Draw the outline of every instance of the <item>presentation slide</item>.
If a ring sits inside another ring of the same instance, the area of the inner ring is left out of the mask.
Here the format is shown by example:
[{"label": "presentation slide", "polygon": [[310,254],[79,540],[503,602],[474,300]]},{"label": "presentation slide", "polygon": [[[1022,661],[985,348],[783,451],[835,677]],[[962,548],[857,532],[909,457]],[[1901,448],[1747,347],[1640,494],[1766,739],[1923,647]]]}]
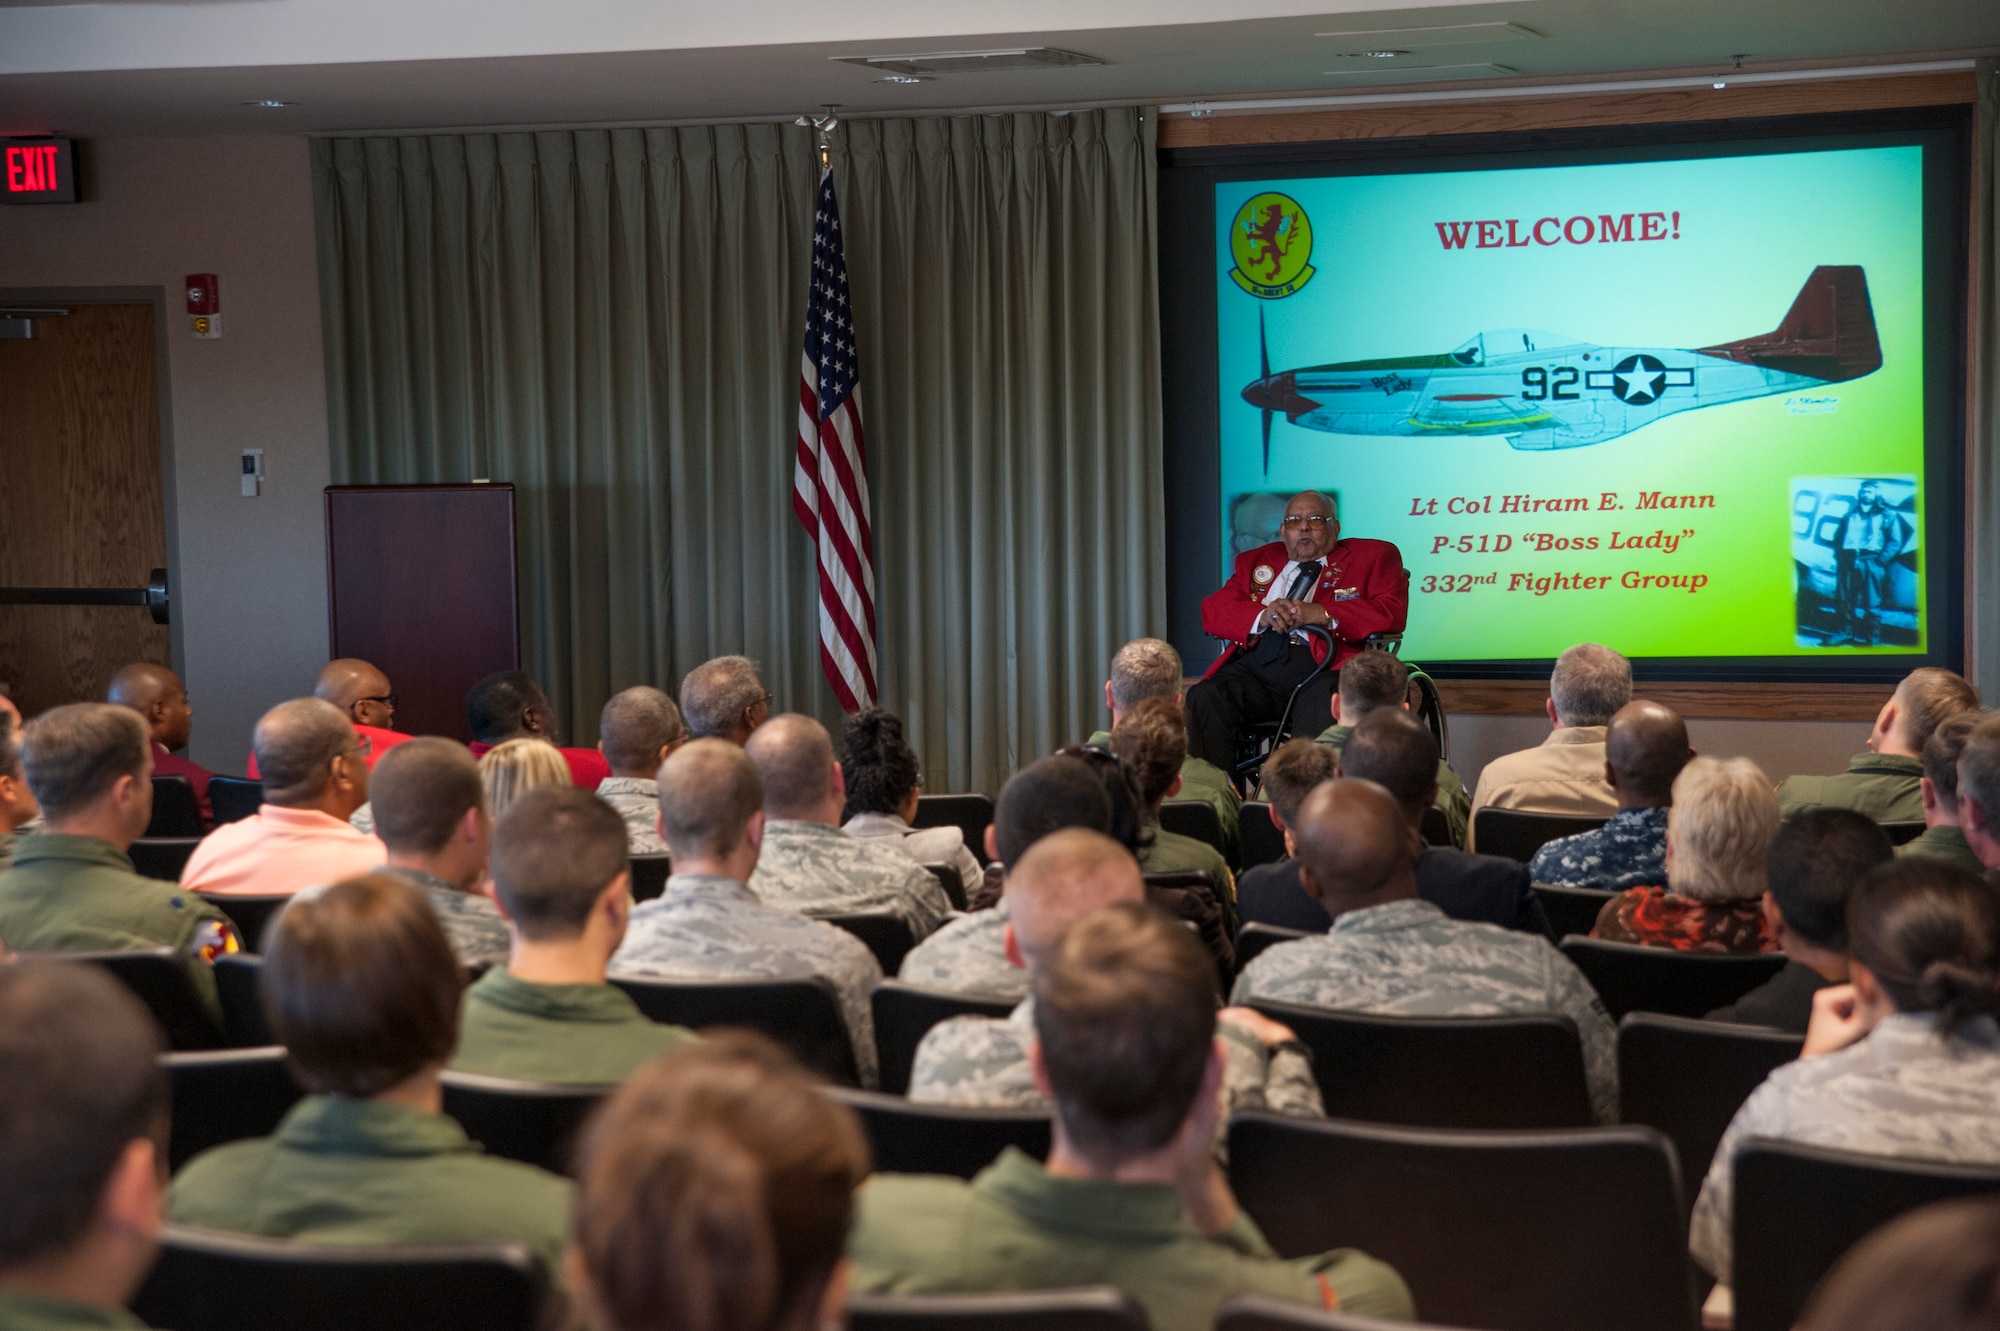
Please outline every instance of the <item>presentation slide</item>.
[{"label": "presentation slide", "polygon": [[1598,640],[1635,657],[1861,657],[1930,651],[1925,571],[1926,508],[1961,498],[1925,493],[1923,148],[1898,146],[1570,166],[1231,180],[1213,187],[1224,572],[1237,553],[1274,539],[1286,496],[1309,486],[1336,496],[1344,535],[1396,542],[1413,577],[1404,658],[1426,662],[1550,658],[1578,640]]}]

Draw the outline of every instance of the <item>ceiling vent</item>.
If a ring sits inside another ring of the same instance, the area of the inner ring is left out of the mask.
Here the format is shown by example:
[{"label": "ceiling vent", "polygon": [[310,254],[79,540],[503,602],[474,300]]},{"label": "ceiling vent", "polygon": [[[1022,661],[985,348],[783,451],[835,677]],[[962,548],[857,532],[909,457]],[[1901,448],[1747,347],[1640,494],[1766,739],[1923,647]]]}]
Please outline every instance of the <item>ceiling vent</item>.
[{"label": "ceiling vent", "polygon": [[881,72],[917,76],[936,76],[950,74],[1104,65],[1106,61],[1084,54],[1050,47],[1032,47],[973,51],[963,51],[900,55],[832,57],[837,61]]},{"label": "ceiling vent", "polygon": [[1404,48],[1410,49],[1485,44],[1543,39],[1544,34],[1518,24],[1507,22],[1478,23],[1402,28],[1330,31],[1315,33],[1317,37],[1339,41],[1343,53],[1360,53],[1373,50]]}]

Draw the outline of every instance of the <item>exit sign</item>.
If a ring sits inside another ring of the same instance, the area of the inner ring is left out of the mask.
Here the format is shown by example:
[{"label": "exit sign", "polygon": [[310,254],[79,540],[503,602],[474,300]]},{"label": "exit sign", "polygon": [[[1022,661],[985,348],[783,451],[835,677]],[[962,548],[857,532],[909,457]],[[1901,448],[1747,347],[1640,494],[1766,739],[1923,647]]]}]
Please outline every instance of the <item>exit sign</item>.
[{"label": "exit sign", "polygon": [[58,138],[0,139],[0,204],[74,203],[76,199],[73,140]]}]

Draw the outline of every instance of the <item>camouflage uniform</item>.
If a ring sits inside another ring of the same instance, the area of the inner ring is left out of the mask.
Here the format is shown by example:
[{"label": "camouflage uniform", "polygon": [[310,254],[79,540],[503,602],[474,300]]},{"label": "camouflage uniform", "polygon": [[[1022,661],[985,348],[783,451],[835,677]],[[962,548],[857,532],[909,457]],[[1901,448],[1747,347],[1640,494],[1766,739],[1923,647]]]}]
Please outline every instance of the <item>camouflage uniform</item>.
[{"label": "camouflage uniform", "polygon": [[[1453,846],[1465,848],[1470,816],[1470,800],[1459,775],[1440,757],[1437,770],[1437,791],[1434,804],[1446,817]],[[1336,724],[1321,732],[1316,741],[1340,752],[1354,729],[1352,725]]]},{"label": "camouflage uniform", "polygon": [[1546,843],[1530,861],[1530,874],[1534,882],[1561,886],[1618,891],[1637,886],[1662,885],[1667,881],[1664,861],[1668,810],[1667,806],[1621,809],[1601,828]]},{"label": "camouflage uniform", "polygon": [[386,866],[377,871],[418,889],[432,907],[461,963],[471,970],[505,966],[511,951],[511,937],[507,921],[492,900],[461,888],[436,875],[420,869]]},{"label": "camouflage uniform", "polygon": [[595,793],[622,816],[627,827],[629,853],[633,855],[665,855],[669,851],[657,830],[659,810],[657,780],[612,776],[599,783]]},{"label": "camouflage uniform", "polygon": [[[1925,856],[1946,860],[1977,874],[1984,874],[1986,869],[1969,845],[1960,827],[1941,825],[1931,827],[1895,850],[1899,857]],[[4,852],[0,852],[0,865],[4,865]]]},{"label": "camouflage uniform", "polygon": [[835,826],[793,820],[767,820],[759,858],[749,886],[772,908],[815,917],[862,914],[893,915],[907,922],[915,939],[925,938],[950,912],[950,904],[936,878],[908,857],[891,848],[852,837]]},{"label": "camouflage uniform", "polygon": [[1330,1010],[1406,1016],[1485,1016],[1547,1013],[1571,1017],[1578,1030],[1594,1116],[1602,1123],[1616,1122],[1618,1105],[1615,1029],[1600,999],[1578,970],[1545,939],[1487,924],[1451,920],[1436,906],[1413,897],[1339,915],[1328,934],[1274,945],[1253,960],[1238,979],[1233,1002],[1267,999]]},{"label": "camouflage uniform", "polygon": [[1006,955],[1004,937],[1008,916],[1004,898],[997,906],[953,919],[907,954],[901,966],[898,978],[908,983],[951,992],[1025,998],[1032,987],[1031,972],[1013,963]]},{"label": "camouflage uniform", "polygon": [[[1225,855],[1231,861],[1237,860],[1240,844],[1240,814],[1241,798],[1228,777],[1221,769],[1204,759],[1191,754],[1184,759],[1180,772],[1182,787],[1176,798],[1202,800],[1215,809],[1221,824]],[[1099,730],[1083,743],[1112,753],[1112,737],[1109,731]]]},{"label": "camouflage uniform", "polygon": [[969,894],[980,884],[983,873],[979,860],[966,845],[963,832],[959,827],[938,827],[915,829],[897,815],[859,812],[844,824],[842,830],[851,836],[892,848],[921,865],[939,865],[951,868],[957,875],[962,892]]},{"label": "camouflage uniform", "polygon": [[1850,808],[1880,822],[1897,821],[1913,822],[1923,820],[1920,784],[1922,765],[1918,758],[1866,752],[1852,757],[1847,772],[1831,776],[1797,775],[1786,778],[1777,789],[1781,813],[1785,816],[1813,807]]},{"label": "camouflage uniform", "polygon": [[879,1082],[869,995],[883,976],[869,948],[844,930],[764,905],[755,891],[729,878],[704,874],[671,875],[660,898],[639,904],[632,912],[625,940],[610,961],[610,972],[677,979],[781,978],[819,975],[834,984],[853,1044],[862,1086],[873,1087]]},{"label": "camouflage uniform", "polygon": [[1775,1069],[1738,1111],[1721,1140],[1694,1209],[1689,1249],[1722,1284],[1732,1283],[1731,1240],[1734,1154],[1748,1138],[1763,1137],[1888,1157],[1987,1165],[2000,1163],[2000,1028],[1990,1016],[1965,1022],[1951,1040],[1939,1039],[1933,1013],[1905,1013],[1886,1017],[1868,1036],[1845,1050],[1801,1060]]}]

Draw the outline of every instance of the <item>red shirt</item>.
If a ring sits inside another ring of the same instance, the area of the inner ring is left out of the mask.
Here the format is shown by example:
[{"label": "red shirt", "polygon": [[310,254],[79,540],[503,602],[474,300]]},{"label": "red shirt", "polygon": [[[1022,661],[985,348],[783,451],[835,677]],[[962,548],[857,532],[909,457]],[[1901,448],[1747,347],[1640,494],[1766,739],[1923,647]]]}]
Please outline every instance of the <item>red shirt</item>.
[{"label": "red shirt", "polygon": [[[612,775],[608,762],[602,754],[592,749],[563,748],[559,749],[571,772],[573,784],[584,790],[594,792],[599,784]],[[481,757],[495,746],[481,742],[473,742],[468,747],[475,758]]]},{"label": "red shirt", "polygon": [[[1393,543],[1355,537],[1339,541],[1323,560],[1324,568],[1311,599],[1324,608],[1335,622],[1335,670],[1364,648],[1365,639],[1376,633],[1401,633],[1407,624],[1409,576]],[[1226,639],[1232,644],[1206,671],[1209,676],[1247,645],[1273,583],[1290,559],[1282,542],[1275,542],[1238,555],[1232,574],[1223,587],[1202,601],[1203,630],[1211,636]],[[1324,653],[1318,639],[1307,638],[1317,661]]]},{"label": "red shirt", "polygon": [[153,759],[153,774],[157,776],[177,776],[185,778],[193,789],[198,805],[201,821],[205,829],[213,829],[214,821],[209,795],[209,783],[212,773],[189,760],[174,754],[155,741],[152,745]]}]

